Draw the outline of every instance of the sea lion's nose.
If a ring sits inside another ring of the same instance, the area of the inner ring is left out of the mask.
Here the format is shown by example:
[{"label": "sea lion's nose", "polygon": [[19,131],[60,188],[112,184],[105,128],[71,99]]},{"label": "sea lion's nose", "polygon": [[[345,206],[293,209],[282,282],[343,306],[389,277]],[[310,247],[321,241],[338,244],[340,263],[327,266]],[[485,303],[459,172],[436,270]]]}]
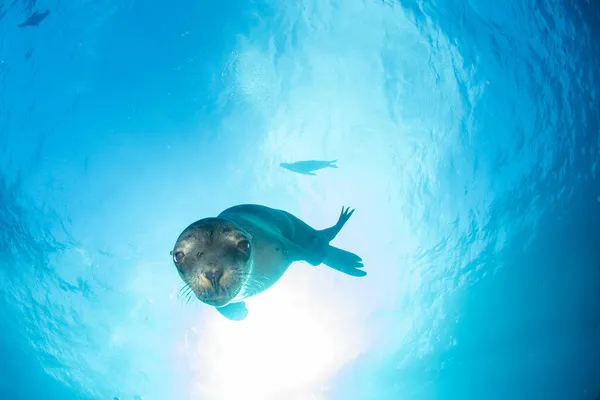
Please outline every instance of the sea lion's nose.
[{"label": "sea lion's nose", "polygon": [[217,292],[219,291],[219,283],[218,283],[221,278],[223,274],[223,270],[218,268],[216,268],[205,272],[204,275],[211,283],[214,290]]}]

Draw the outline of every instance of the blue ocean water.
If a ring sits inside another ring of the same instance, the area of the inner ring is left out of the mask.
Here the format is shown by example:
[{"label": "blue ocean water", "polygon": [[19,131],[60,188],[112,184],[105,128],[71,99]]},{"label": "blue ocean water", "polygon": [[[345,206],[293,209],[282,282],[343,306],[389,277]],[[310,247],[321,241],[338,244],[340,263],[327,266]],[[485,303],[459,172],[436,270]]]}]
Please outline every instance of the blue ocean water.
[{"label": "blue ocean water", "polygon": [[[600,99],[600,11],[595,1],[416,1],[412,0],[186,1],[181,2],[17,0],[0,2],[0,399],[316,399],[320,400],[357,399],[499,399],[594,400],[600,393]],[[362,255],[369,275],[358,280],[325,268],[295,264],[273,289],[248,304],[250,316],[240,324],[227,321],[201,303],[187,304],[177,296],[181,283],[168,253],[180,232],[192,221],[217,214],[231,205],[249,202],[288,210],[319,229],[333,225],[343,205],[357,209],[334,243]],[[280,163],[307,159],[337,159],[339,168],[320,170],[317,176],[303,176],[281,168]],[[33,12],[51,11],[37,26],[19,27]]]}]

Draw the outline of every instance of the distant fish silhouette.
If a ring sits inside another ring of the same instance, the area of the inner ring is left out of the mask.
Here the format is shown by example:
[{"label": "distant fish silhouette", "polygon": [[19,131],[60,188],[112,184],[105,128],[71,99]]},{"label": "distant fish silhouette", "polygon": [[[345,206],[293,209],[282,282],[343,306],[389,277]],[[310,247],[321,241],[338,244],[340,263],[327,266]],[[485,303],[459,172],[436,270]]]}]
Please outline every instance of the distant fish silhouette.
[{"label": "distant fish silhouette", "polygon": [[51,11],[47,10],[42,13],[40,13],[36,11],[24,22],[18,25],[19,28],[22,28],[30,26],[32,27],[34,26],[38,26],[49,14],[50,12]]},{"label": "distant fish silhouette", "polygon": [[280,166],[294,172],[307,175],[317,175],[312,171],[316,171],[327,167],[334,168],[338,168],[336,164],[337,160],[330,161],[312,160],[305,160],[292,163],[281,163]]}]

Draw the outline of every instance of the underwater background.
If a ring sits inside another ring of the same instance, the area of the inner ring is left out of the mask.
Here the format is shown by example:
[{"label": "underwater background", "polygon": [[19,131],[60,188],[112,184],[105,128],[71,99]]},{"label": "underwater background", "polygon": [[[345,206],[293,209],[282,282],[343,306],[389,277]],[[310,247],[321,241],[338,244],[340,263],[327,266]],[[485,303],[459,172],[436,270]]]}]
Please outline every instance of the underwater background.
[{"label": "underwater background", "polygon": [[[252,0],[147,2],[132,0],[8,0],[0,2],[0,399],[251,399],[386,400],[497,399],[594,400],[600,393],[600,99],[600,14],[597,1]],[[362,256],[368,276],[359,280],[322,266],[293,265],[276,287],[248,302],[249,317],[241,323],[228,322],[210,307],[177,297],[182,284],[169,254],[179,233],[190,223],[238,203],[257,203],[288,210],[320,230],[334,224],[343,205],[357,210],[333,243]],[[310,159],[337,160],[338,169],[326,168],[309,177],[281,168],[279,164]]]}]

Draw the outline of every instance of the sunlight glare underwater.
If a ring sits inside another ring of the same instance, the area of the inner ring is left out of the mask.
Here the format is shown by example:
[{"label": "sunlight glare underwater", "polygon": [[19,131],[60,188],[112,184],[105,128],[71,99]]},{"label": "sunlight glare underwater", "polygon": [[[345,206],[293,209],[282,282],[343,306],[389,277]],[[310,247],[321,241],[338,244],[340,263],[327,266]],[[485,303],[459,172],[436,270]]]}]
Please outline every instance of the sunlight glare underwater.
[{"label": "sunlight glare underwater", "polygon": [[204,368],[209,367],[211,394],[224,399],[246,398],[259,400],[271,398],[281,392],[298,394],[313,389],[314,383],[322,383],[323,379],[342,366],[343,362],[352,355],[350,336],[346,334],[346,327],[333,324],[326,320],[324,315],[314,312],[318,304],[306,298],[306,293],[289,287],[275,289],[248,303],[253,316],[240,323],[233,323],[214,313],[204,321],[206,328],[196,349]]},{"label": "sunlight glare underwater", "polygon": [[[318,398],[334,374],[366,351],[383,354],[402,345],[411,327],[419,329],[421,306],[416,304],[422,272],[400,264],[401,256],[415,250],[422,232],[411,231],[408,225],[406,176],[433,169],[440,149],[434,149],[416,165],[409,166],[409,151],[426,143],[402,143],[398,130],[413,134],[420,130],[418,119],[405,118],[400,126],[384,112],[387,108],[380,61],[376,51],[390,35],[403,39],[398,62],[407,64],[403,74],[409,74],[419,62],[427,60],[426,43],[406,17],[392,9],[358,2],[345,4],[343,10],[322,2],[306,2],[301,10],[295,7],[277,8],[277,22],[269,21],[273,25],[291,23],[298,12],[307,22],[319,15],[332,32],[313,31],[300,23],[293,28],[302,39],[295,45],[288,43],[280,49],[273,44],[280,32],[271,32],[268,25],[262,23],[246,37],[241,37],[231,62],[235,93],[246,101],[246,105],[266,121],[265,132],[237,140],[239,146],[250,146],[259,156],[236,158],[231,170],[250,171],[239,180],[254,183],[249,194],[262,203],[288,210],[319,229],[334,224],[341,205],[350,205],[358,210],[333,244],[354,251],[363,257],[369,276],[364,279],[349,278],[323,266],[314,268],[302,263],[295,263],[278,284],[248,303],[249,317],[239,324],[225,320],[213,310],[203,312],[202,325],[186,337],[186,344],[193,350],[189,361],[197,375],[195,391],[199,398],[236,399]],[[304,158],[341,158],[343,167],[334,171],[321,171],[318,178],[311,180],[272,168],[282,160],[296,160]],[[235,109],[224,122],[228,129],[252,135]],[[408,352],[428,351],[428,336],[424,333]],[[400,176],[390,172],[397,169],[398,155],[405,166]],[[442,312],[443,302],[438,300],[429,315]],[[429,124],[443,124],[434,110]],[[408,304],[415,308],[393,316]],[[443,94],[446,103],[459,95]],[[424,57],[410,58],[410,49]],[[442,71],[453,67],[442,64],[437,67]],[[439,298],[446,292],[440,287]]]}]

